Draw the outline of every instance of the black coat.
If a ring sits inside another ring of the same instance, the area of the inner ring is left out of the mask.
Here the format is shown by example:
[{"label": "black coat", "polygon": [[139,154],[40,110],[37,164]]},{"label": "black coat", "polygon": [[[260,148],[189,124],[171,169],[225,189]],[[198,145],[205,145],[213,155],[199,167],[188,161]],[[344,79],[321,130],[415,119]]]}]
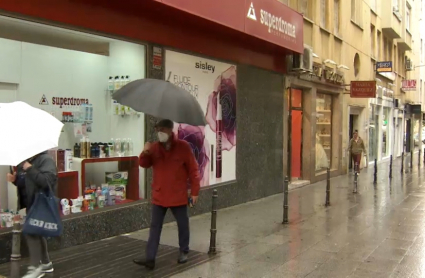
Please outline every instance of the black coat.
[{"label": "black coat", "polygon": [[54,194],[56,195],[57,185],[57,169],[54,160],[46,153],[48,152],[44,152],[32,158],[29,162],[32,166],[25,171],[24,171],[22,167],[23,163],[18,166],[17,173],[17,179],[19,175],[24,175],[24,190],[21,184],[17,181],[15,181],[15,185],[17,185],[18,189],[18,199],[19,209],[25,208],[30,209],[34,201],[36,193],[42,190],[46,190],[50,187]]}]

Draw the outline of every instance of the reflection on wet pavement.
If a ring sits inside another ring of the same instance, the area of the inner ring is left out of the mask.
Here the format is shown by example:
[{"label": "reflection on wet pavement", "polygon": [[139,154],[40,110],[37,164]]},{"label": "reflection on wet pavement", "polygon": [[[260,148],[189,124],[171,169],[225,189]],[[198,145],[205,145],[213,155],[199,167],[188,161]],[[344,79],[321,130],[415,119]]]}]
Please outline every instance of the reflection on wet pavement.
[{"label": "reflection on wet pavement", "polygon": [[[400,160],[395,160],[393,167],[393,180],[388,180],[388,163],[381,163],[378,168],[378,185],[373,185],[373,166],[360,173],[358,194],[352,194],[352,174],[331,179],[331,207],[325,207],[325,181],[289,192],[289,209],[290,225],[282,225],[282,206],[283,194],[219,211],[218,218],[218,241],[220,253],[216,259],[191,269],[174,277],[178,278],[237,277],[269,278],[280,277],[352,277],[399,277],[408,278],[425,277],[425,178],[425,170],[424,166],[418,167],[416,160],[411,173],[400,174]],[[192,249],[205,252],[208,248],[209,214],[191,219],[192,239]],[[176,245],[176,224],[164,226],[162,244]],[[147,239],[147,230],[130,235],[136,238]]]}]

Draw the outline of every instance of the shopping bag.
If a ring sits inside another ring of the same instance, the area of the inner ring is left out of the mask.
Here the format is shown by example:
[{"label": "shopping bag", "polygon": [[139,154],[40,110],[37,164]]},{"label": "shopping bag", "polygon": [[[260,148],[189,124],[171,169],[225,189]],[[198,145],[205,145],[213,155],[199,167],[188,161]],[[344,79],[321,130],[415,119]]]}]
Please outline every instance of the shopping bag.
[{"label": "shopping bag", "polygon": [[48,190],[44,192],[40,192],[36,193],[34,202],[27,215],[26,220],[23,226],[22,232],[25,234],[36,235],[44,237],[56,237],[61,236],[63,229],[61,218],[59,212],[58,200],[53,194],[51,190]]},{"label": "shopping bag", "polygon": [[360,169],[366,168],[367,166],[367,161],[366,156],[362,156],[360,164]]}]

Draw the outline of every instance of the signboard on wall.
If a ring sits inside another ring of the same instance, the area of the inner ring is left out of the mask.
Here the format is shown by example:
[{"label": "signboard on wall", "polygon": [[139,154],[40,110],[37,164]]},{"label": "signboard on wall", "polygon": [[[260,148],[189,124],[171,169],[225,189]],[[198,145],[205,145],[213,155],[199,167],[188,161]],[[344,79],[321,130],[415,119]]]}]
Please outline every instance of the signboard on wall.
[{"label": "signboard on wall", "polygon": [[379,72],[391,72],[393,71],[392,66],[392,61],[385,61],[383,62],[377,62],[376,65],[376,71]]},{"label": "signboard on wall", "polygon": [[416,86],[417,80],[413,79],[409,80],[403,80],[402,83],[402,90],[405,91],[416,91]]},{"label": "signboard on wall", "polygon": [[375,98],[376,96],[376,81],[351,81],[350,88],[350,97],[353,98]]},{"label": "signboard on wall", "polygon": [[421,104],[406,104],[405,107],[405,111],[407,114],[416,115],[421,114]]},{"label": "signboard on wall", "polygon": [[188,142],[192,148],[199,167],[201,182],[201,187],[229,181],[236,179],[236,90],[236,66],[229,64],[199,57],[166,50],[165,55],[165,76],[174,84],[186,90],[197,99],[206,116],[207,126],[191,126],[184,124],[175,124],[174,132],[179,138]]},{"label": "signboard on wall", "polygon": [[217,1],[203,0],[190,1],[184,0],[155,0],[172,7],[195,15],[242,32],[248,35],[253,36],[299,53],[303,53],[304,49],[303,40],[303,31],[304,21],[302,15],[276,0],[252,0],[248,1],[242,0],[215,0]]}]

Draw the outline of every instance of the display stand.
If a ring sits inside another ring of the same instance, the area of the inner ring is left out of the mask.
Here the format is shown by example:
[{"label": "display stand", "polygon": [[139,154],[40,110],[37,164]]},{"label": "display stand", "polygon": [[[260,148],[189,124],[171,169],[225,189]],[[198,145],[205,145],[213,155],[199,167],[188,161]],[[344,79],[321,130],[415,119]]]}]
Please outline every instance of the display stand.
[{"label": "display stand", "polygon": [[127,200],[139,200],[139,160],[137,156],[126,156],[124,157],[118,157],[96,158],[73,158],[73,168],[77,170],[79,174],[78,175],[78,196],[82,196],[85,189],[86,173],[86,164],[97,163],[118,162],[118,171],[128,171],[128,182],[126,190]]},{"label": "display stand", "polygon": [[64,172],[58,172],[58,183],[57,194],[58,198],[63,199],[63,198],[70,199],[76,199],[79,195],[79,190],[78,171],[68,171]]}]

